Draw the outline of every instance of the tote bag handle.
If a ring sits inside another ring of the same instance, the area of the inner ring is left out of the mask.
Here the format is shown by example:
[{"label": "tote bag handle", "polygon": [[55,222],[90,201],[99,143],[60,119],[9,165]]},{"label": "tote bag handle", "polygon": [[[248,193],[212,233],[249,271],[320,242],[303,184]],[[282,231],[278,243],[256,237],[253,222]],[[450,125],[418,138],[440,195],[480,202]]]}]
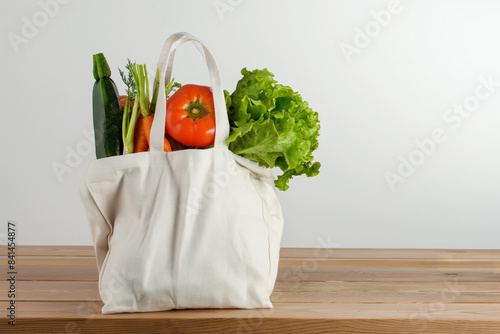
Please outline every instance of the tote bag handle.
[{"label": "tote bag handle", "polygon": [[175,51],[181,44],[189,41],[193,42],[203,56],[208,68],[214,102],[215,112],[215,120],[216,126],[214,147],[227,149],[226,141],[229,135],[229,123],[221,79],[218,66],[212,54],[200,40],[193,36],[185,32],[181,32],[172,35],[166,40],[163,46],[158,63],[160,74],[159,82],[159,93],[153,122],[151,132],[151,145],[150,150],[163,152],[163,138],[165,134],[166,104],[166,98],[164,93],[166,83],[170,82]]}]

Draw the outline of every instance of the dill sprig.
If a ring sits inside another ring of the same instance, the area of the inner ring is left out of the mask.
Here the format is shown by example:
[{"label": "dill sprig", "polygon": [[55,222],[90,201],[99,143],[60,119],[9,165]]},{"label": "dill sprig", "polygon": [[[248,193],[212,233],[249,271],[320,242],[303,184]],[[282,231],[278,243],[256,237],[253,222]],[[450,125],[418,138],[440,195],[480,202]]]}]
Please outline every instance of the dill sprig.
[{"label": "dill sprig", "polygon": [[125,67],[128,71],[127,76],[119,67],[119,72],[122,79],[127,88],[126,93],[129,100],[133,100],[135,98],[137,91],[132,69],[136,64],[136,62],[132,63],[130,59],[128,59],[128,61]]}]

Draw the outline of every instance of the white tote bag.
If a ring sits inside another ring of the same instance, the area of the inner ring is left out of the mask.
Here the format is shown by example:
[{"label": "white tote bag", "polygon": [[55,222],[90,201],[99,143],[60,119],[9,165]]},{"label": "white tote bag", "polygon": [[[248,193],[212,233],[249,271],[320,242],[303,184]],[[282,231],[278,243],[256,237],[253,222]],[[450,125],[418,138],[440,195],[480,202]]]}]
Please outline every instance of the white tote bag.
[{"label": "white tote bag", "polygon": [[272,308],[270,297],[276,280],[283,223],[281,208],[274,189],[272,171],[230,152],[225,141],[230,131],[218,66],[209,50],[197,38],[185,33],[176,33],[166,40],[159,60],[160,74],[160,92],[164,91],[166,82],[170,80],[175,49],[184,42],[192,41],[201,52],[208,66],[216,114],[216,130],[214,147],[209,149],[189,149],[163,153],[163,144],[166,100],[164,94],[159,94],[151,136],[150,151],[100,159],[91,162],[80,187],[80,192],[92,233],[99,272],[99,290],[103,303],[102,313],[143,312],[190,308]]}]

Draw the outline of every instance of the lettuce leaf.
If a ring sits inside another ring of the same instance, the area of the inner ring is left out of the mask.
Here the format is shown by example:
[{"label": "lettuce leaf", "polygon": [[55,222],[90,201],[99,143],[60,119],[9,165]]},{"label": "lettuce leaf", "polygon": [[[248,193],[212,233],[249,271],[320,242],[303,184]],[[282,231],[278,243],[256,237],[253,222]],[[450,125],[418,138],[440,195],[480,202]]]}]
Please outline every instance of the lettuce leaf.
[{"label": "lettuce leaf", "polygon": [[227,142],[230,150],[234,153],[257,162],[262,166],[280,168],[283,172],[274,183],[277,188],[284,191],[289,188],[288,182],[294,176],[305,174],[307,177],[319,174],[320,163],[313,160],[312,152],[318,148],[318,139],[320,127],[318,113],[312,110],[306,101],[303,101],[301,96],[291,88],[277,83],[274,79],[274,75],[266,69],[249,71],[244,67],[241,72],[244,77],[238,81],[235,91],[230,95],[225,91],[231,130],[230,135]]}]

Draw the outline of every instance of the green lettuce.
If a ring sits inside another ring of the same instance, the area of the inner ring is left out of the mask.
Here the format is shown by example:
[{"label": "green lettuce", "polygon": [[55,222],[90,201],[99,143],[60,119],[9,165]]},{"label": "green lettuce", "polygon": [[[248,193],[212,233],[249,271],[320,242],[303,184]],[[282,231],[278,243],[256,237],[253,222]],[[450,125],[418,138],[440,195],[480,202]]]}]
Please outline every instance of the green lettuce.
[{"label": "green lettuce", "polygon": [[277,83],[274,79],[274,75],[266,69],[249,71],[245,68],[241,71],[243,78],[238,81],[235,91],[231,95],[226,91],[226,102],[231,128],[230,135],[227,142],[230,150],[234,153],[259,163],[259,165],[271,168],[276,166],[284,172],[275,181],[276,187],[282,191],[289,189],[288,182],[294,176],[299,175],[314,176],[319,173],[320,163],[313,160],[312,152],[318,148],[318,139],[320,127],[318,113],[312,110],[306,101],[303,101],[301,96],[291,88]]}]

